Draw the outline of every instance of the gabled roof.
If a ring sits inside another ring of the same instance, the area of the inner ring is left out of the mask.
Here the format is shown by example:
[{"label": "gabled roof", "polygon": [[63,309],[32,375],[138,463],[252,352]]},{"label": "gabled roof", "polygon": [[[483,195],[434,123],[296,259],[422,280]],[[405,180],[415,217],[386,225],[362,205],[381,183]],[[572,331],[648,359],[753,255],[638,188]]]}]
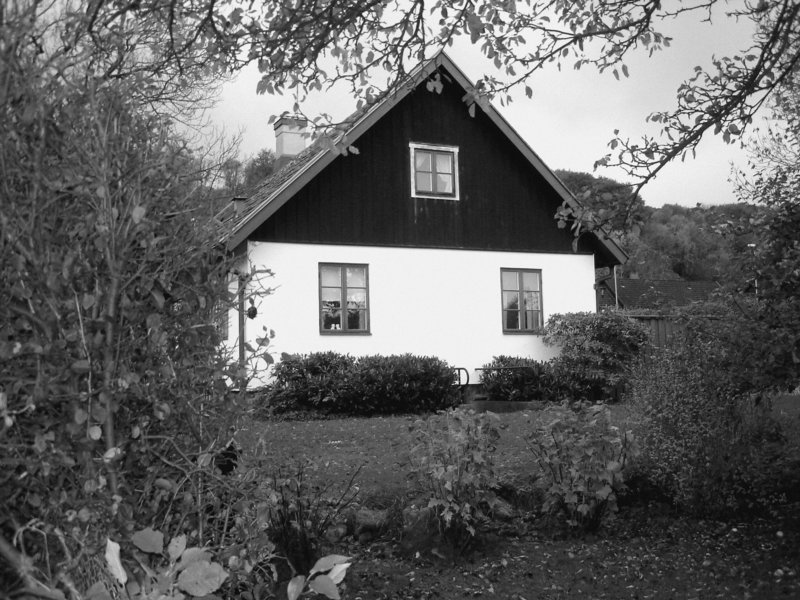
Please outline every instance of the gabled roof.
[{"label": "gabled roof", "polygon": [[[255,187],[248,198],[239,199],[219,215],[223,221],[232,225],[228,246],[233,249],[245,241],[260,225],[268,219],[326,167],[342,152],[329,141],[317,140],[277,172]],[[337,138],[336,144],[347,147],[352,144],[395,105],[438,69],[443,68],[465,90],[474,89],[474,85],[455,64],[446,53],[442,52],[435,57],[417,66],[404,81],[380,100],[351,115],[345,122],[346,131]],[[564,202],[574,208],[580,208],[580,204],[561,181],[490,103],[475,108],[482,110],[554,189]],[[599,242],[599,250],[606,262],[622,264],[627,260],[627,254],[603,231],[596,231],[589,234]]]},{"label": "gabled roof", "polygon": [[[620,307],[630,309],[655,309],[688,305],[709,300],[712,294],[720,288],[714,281],[657,280],[647,279],[617,279],[617,291]],[[609,290],[613,296],[613,282],[607,282]],[[609,300],[610,305],[614,304],[612,296]]]}]

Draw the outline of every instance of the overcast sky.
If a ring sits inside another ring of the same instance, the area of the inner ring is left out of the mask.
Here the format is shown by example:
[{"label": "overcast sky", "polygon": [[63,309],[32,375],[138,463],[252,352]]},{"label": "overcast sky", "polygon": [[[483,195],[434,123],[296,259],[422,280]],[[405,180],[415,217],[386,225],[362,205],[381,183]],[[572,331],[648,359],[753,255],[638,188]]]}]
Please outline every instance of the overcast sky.
[{"label": "overcast sky", "polygon": [[[711,23],[701,22],[697,15],[666,23],[659,30],[673,37],[671,47],[648,58],[646,51],[637,51],[626,61],[631,77],[617,81],[610,72],[600,75],[586,67],[578,71],[567,69],[560,72],[553,68],[538,74],[529,82],[534,92],[532,99],[527,99],[519,90],[512,105],[496,108],[551,168],[591,172],[595,161],[605,154],[614,129],[620,129],[621,135],[636,138],[653,131],[644,119],[655,110],[674,108],[676,87],[691,75],[695,65],[709,65],[712,55],[723,56],[742,52],[749,46],[752,28],[749,23],[736,23],[719,13]],[[684,205],[728,203],[736,200],[730,182],[731,164],[746,165],[746,153],[737,145],[725,145],[719,137],[709,135],[700,145],[696,158],[669,165],[642,192],[646,204],[657,207],[669,202]],[[230,135],[241,133],[241,157],[252,156],[263,148],[274,148],[274,133],[268,117],[291,109],[294,99],[255,94],[259,74],[251,67],[223,87],[220,102],[210,114],[212,125]],[[314,98],[306,105],[306,114],[324,111],[336,118],[344,117],[355,109],[355,102],[343,93],[330,92]],[[458,65],[474,81],[486,67],[479,55],[467,44],[447,51]],[[601,168],[594,173],[626,181],[624,173]]]}]

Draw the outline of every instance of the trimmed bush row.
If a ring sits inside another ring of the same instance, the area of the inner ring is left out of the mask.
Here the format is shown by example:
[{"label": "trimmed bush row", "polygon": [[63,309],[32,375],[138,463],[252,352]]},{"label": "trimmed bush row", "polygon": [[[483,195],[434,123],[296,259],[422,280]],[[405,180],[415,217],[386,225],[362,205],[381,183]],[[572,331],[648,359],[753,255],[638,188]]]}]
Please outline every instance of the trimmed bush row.
[{"label": "trimmed bush row", "polygon": [[576,366],[573,361],[559,357],[543,362],[524,357],[502,356],[495,356],[491,362],[483,365],[481,380],[485,393],[489,400],[530,402],[535,401],[551,403],[570,402],[610,403],[618,401],[626,381],[618,377],[614,384],[610,384],[610,378],[601,372],[582,369]]},{"label": "trimmed bush row", "polygon": [[457,398],[455,393],[453,367],[436,357],[422,357],[409,354],[402,355],[354,357],[333,352],[322,352],[305,355],[283,355],[274,372],[274,383],[268,388],[263,409],[275,413],[283,413],[291,411],[312,411],[328,414],[355,415],[362,416],[432,412],[448,408],[454,405]]}]

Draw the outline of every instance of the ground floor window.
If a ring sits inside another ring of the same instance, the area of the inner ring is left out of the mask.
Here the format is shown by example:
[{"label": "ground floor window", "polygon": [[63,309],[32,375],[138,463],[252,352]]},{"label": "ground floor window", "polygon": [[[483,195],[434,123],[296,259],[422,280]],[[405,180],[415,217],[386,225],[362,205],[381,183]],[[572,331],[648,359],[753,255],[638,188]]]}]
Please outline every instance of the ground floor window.
[{"label": "ground floor window", "polygon": [[326,334],[369,333],[368,273],[368,266],[361,264],[349,264],[319,263],[320,332]]},{"label": "ground floor window", "polygon": [[543,327],[541,271],[536,269],[510,269],[502,268],[501,275],[502,314],[503,331],[509,333],[521,332],[526,333],[540,333]]}]

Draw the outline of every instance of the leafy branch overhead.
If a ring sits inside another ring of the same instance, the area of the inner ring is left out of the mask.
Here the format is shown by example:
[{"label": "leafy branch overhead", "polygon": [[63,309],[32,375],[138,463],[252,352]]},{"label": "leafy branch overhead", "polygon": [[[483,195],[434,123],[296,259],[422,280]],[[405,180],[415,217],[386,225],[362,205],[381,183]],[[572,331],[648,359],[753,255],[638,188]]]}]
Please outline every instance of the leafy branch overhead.
[{"label": "leafy branch overhead", "polygon": [[293,93],[300,104],[308,92],[323,90],[339,80],[348,83],[361,105],[387,93],[392,86],[399,83],[420,60],[450,46],[458,38],[467,38],[495,67],[478,81],[476,92],[506,103],[513,89],[521,86],[529,98],[534,93],[530,77],[544,67],[591,68],[619,77],[628,77],[627,56],[634,51],[657,52],[670,45],[670,39],[660,31],[662,25],[678,16],[709,20],[752,21],[755,32],[752,45],[733,57],[715,57],[709,71],[697,66],[677,91],[677,106],[652,113],[648,120],[661,125],[660,135],[634,140],[619,134],[609,143],[610,153],[598,160],[597,165],[620,166],[639,180],[632,197],[671,160],[693,154],[702,137],[709,131],[721,135],[727,143],[739,140],[770,93],[792,73],[800,57],[800,6],[792,0],[755,0],[732,6],[721,0],[689,0],[667,3],[656,0],[621,2],[606,0],[466,0],[324,0],[283,1],[264,3],[217,2],[213,0],[149,0],[121,5],[93,3],[86,18],[76,13],[73,36],[89,36],[113,58],[121,38],[126,38],[126,18],[144,22],[162,43],[146,59],[111,61],[105,67],[113,74],[143,71],[156,73],[167,64],[176,66],[179,76],[235,70],[256,62],[262,74],[257,92],[270,94]]}]

